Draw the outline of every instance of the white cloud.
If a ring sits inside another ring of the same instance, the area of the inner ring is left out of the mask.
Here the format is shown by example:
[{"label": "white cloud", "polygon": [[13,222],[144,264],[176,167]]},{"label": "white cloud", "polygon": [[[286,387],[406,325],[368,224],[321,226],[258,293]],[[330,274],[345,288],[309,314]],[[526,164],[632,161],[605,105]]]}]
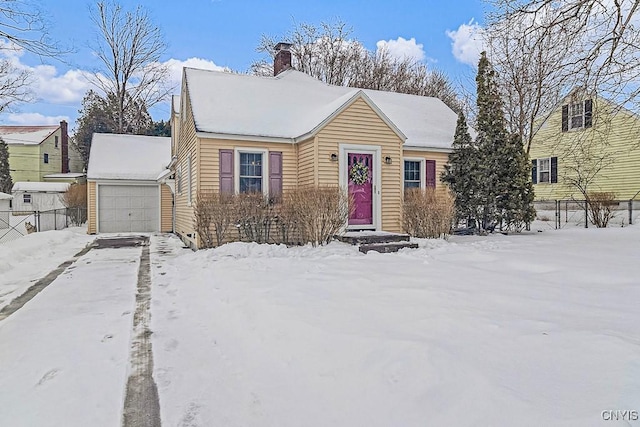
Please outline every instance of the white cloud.
[{"label": "white cloud", "polygon": [[469,23],[460,25],[457,30],[449,31],[445,32],[452,41],[452,52],[455,58],[460,62],[473,66],[477,66],[480,54],[484,49],[483,28],[472,19]]},{"label": "white cloud", "polygon": [[221,71],[228,71],[228,68],[216,65],[213,61],[200,58],[193,57],[185,60],[171,59],[163,63],[169,67],[169,82],[170,87],[175,87],[179,90],[182,77],[182,73],[183,67],[187,67],[210,70]]},{"label": "white cloud", "polygon": [[408,58],[417,61],[424,61],[426,57],[423,44],[418,44],[415,38],[405,39],[402,37],[398,37],[398,39],[385,41],[384,39],[377,42],[377,49],[380,50],[386,49],[391,55],[399,59],[403,59]]},{"label": "white cloud", "polygon": [[80,101],[86,92],[93,87],[89,80],[91,73],[87,71],[75,69],[68,71],[61,75],[58,75],[58,71],[54,66],[48,65],[40,65],[32,68],[35,85],[34,89],[38,98],[56,104],[66,104]]},{"label": "white cloud", "polygon": [[24,125],[52,125],[59,124],[60,121],[64,120],[68,122],[70,121],[69,116],[45,116],[39,113],[12,113],[8,115],[8,121],[13,124]]}]

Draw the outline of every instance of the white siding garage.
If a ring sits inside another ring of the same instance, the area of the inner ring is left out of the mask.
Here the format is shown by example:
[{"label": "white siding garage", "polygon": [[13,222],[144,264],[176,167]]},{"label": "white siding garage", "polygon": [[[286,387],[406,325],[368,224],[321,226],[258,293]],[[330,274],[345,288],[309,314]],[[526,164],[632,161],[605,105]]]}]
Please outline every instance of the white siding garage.
[{"label": "white siding garage", "polygon": [[99,184],[97,188],[98,232],[102,233],[123,232],[154,232],[160,230],[160,193],[158,185],[111,185]]}]

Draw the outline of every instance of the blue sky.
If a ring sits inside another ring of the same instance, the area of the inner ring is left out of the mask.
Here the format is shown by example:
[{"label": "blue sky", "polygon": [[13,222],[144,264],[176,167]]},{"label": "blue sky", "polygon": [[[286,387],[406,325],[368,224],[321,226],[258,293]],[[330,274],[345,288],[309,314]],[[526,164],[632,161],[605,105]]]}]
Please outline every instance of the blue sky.
[{"label": "blue sky", "polygon": [[[255,0],[186,0],[169,2],[154,0],[120,1],[125,8],[133,8],[139,4],[148,9],[153,21],[162,29],[169,46],[162,60],[170,64],[177,81],[182,64],[211,68],[224,67],[245,72],[260,56],[255,50],[262,34],[277,36],[285,34],[297,22],[317,23],[339,19],[353,27],[353,36],[361,41],[368,49],[375,49],[379,42],[387,42],[388,48],[400,55],[411,55],[448,74],[456,83],[474,77],[471,65],[476,61],[479,43],[473,36],[481,25],[485,5],[479,0],[438,1],[422,0],[397,0],[393,2],[372,0],[330,0],[309,2],[286,0],[261,1]],[[28,54],[0,51],[0,55],[9,56],[18,66],[30,68],[34,75],[34,90],[38,101],[14,107],[14,111],[0,114],[0,124],[48,124],[67,119],[73,129],[82,97],[91,86],[83,76],[85,72],[94,70],[100,65],[92,54],[88,43],[95,38],[95,30],[89,18],[89,12],[92,2],[67,0],[40,0],[38,4],[48,18],[51,36],[63,46],[72,47],[74,51],[58,60],[43,60]],[[169,114],[168,104],[162,104],[151,110],[155,120],[167,119]]]}]

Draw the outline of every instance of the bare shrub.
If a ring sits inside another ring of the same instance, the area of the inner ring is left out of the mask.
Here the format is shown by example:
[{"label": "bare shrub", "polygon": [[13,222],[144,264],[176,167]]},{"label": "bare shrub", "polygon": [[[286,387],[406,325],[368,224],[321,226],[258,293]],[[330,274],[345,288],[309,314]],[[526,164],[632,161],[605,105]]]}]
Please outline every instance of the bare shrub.
[{"label": "bare shrub", "polygon": [[298,211],[294,202],[296,198],[294,194],[298,190],[293,190],[283,194],[280,204],[276,206],[276,215],[274,223],[279,235],[280,242],[289,245],[296,243],[300,243],[301,239],[300,230],[300,216]]},{"label": "bare shrub", "polygon": [[212,191],[205,191],[198,192],[193,209],[195,220],[196,231],[200,237],[203,248],[211,248],[222,244],[231,226],[236,220],[236,215],[235,196],[231,194],[222,194]]},{"label": "bare shrub", "polygon": [[403,227],[405,232],[414,237],[425,238],[438,238],[450,233],[451,228],[455,215],[454,199],[449,192],[436,192],[435,189],[430,188],[425,190],[419,189],[407,189],[404,194],[403,215]]},{"label": "bare shrub", "polygon": [[614,192],[593,192],[587,194],[588,215],[590,222],[599,228],[605,228],[614,216],[614,207],[619,203],[615,202],[616,196]]},{"label": "bare shrub", "polygon": [[67,209],[67,213],[72,224],[78,226],[85,223],[87,220],[87,184],[72,183],[67,190],[61,197],[61,201]]},{"label": "bare shrub", "polygon": [[235,204],[237,224],[240,240],[261,243],[269,243],[272,229],[277,213],[276,205],[261,193],[248,193],[237,195]]},{"label": "bare shrub", "polygon": [[295,221],[291,226],[297,231],[302,242],[310,242],[314,247],[319,245],[328,244],[333,238],[347,223],[352,203],[351,199],[344,190],[339,187],[304,187],[292,190],[285,194],[283,201],[289,211],[289,217]]}]

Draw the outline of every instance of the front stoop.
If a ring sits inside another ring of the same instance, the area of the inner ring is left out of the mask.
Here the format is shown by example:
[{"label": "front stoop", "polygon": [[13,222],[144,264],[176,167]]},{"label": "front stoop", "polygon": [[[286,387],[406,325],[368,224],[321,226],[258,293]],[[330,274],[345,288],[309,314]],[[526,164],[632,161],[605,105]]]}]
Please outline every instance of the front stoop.
[{"label": "front stoop", "polygon": [[385,232],[363,231],[359,232],[348,232],[335,238],[339,241],[359,246],[359,251],[363,253],[374,251],[381,253],[387,253],[396,252],[404,248],[418,248],[418,244],[414,243],[410,243],[410,236],[406,234],[402,234]]}]

